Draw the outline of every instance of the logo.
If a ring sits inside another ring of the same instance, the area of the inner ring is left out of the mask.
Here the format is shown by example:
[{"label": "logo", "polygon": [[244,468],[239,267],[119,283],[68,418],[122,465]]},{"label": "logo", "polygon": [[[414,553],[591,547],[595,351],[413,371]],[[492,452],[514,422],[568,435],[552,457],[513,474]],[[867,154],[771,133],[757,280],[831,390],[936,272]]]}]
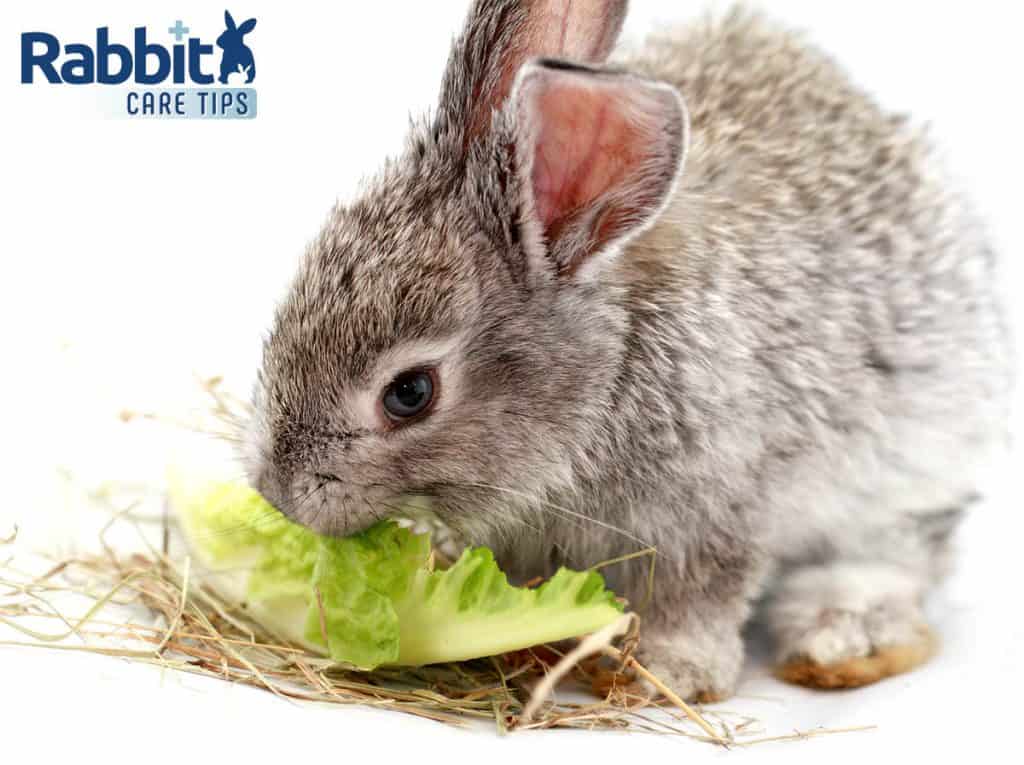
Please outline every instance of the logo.
[{"label": "logo", "polygon": [[256,24],[256,19],[249,19],[239,26],[236,25],[230,13],[225,9],[225,18],[226,30],[216,39],[216,45],[222,49],[223,53],[220,64],[220,83],[227,83],[232,74],[237,73],[245,76],[245,83],[251,83],[255,76],[255,64],[252,51],[243,41],[244,36],[253,30]]},{"label": "logo", "polygon": [[22,84],[121,86],[103,90],[103,96],[111,116],[135,118],[231,118],[250,119],[256,117],[256,61],[248,38],[258,22],[252,17],[237,25],[230,11],[224,10],[224,28],[211,45],[178,20],[164,32],[174,39],[165,44],[146,27],[136,27],[122,39],[113,39],[109,26],[97,27],[93,41],[64,43],[54,34],[42,31],[24,32],[21,36],[21,80]]}]

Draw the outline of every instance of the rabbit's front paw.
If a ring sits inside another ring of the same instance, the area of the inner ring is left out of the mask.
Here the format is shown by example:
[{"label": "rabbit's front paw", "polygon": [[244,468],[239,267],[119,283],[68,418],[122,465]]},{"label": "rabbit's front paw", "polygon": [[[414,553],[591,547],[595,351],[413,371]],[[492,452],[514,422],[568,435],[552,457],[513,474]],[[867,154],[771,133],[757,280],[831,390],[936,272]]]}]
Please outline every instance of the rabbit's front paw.
[{"label": "rabbit's front paw", "polygon": [[[738,632],[720,640],[716,646],[683,633],[671,634],[659,633],[643,636],[637,650],[637,660],[662,683],[686,702],[710,703],[726,699],[734,693],[743,660],[743,642]],[[647,695],[656,696],[660,693],[650,682],[641,681]]]}]

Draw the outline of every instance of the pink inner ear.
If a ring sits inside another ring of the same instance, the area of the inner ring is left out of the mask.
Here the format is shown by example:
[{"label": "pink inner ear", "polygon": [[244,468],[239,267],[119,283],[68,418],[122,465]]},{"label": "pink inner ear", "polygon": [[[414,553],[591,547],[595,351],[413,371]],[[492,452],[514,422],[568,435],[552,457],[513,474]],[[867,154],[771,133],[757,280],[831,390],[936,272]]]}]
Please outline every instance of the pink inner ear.
[{"label": "pink inner ear", "polygon": [[609,54],[618,35],[624,13],[624,0],[524,0],[523,5],[527,15],[521,34],[501,56],[496,86],[487,94],[477,94],[477,98],[483,97],[482,107],[476,110],[469,133],[471,138],[486,130],[490,123],[492,110],[501,106],[511,89],[516,76],[524,62],[533,57],[565,58],[584,63],[598,63],[604,61]]},{"label": "pink inner ear", "polygon": [[605,0],[535,0],[531,5],[529,37],[536,56],[566,56],[582,62],[603,61],[610,51],[618,32],[619,3]]},{"label": "pink inner ear", "polygon": [[621,88],[562,83],[548,83],[538,97],[535,107],[539,118],[534,150],[531,179],[536,213],[543,225],[548,241],[556,237],[561,225],[577,211],[587,207],[619,188],[628,185],[629,178],[637,172],[655,138],[651,133],[653,126],[643,124],[642,117],[627,100],[628,93]]}]

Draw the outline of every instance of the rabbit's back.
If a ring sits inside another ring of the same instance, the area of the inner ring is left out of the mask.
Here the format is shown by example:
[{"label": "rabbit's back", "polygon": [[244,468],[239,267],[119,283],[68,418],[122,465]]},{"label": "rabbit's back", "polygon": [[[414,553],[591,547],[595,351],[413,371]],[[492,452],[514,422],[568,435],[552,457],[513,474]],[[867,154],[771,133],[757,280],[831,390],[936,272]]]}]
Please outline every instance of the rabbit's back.
[{"label": "rabbit's back", "polygon": [[[1010,339],[998,293],[995,256],[965,199],[956,192],[926,139],[903,118],[887,115],[829,59],[800,38],[755,15],[735,13],[722,20],[698,24],[653,38],[625,66],[678,88],[689,106],[692,135],[685,171],[673,201],[656,226],[636,243],[621,265],[634,305],[661,307],[637,320],[638,343],[652,345],[640,335],[655,335],[661,347],[649,348],[650,361],[678,383],[689,428],[703,433],[709,455],[736,454],[735,467],[754,465],[750,481],[769,508],[776,549],[791,550],[842,534],[856,546],[860,530],[892,527],[894,514],[952,507],[975,491],[975,471],[1003,441],[1010,386]],[[678,308],[672,328],[665,330],[665,307]],[[667,365],[666,342],[675,348]],[[801,526],[783,522],[789,513]]]}]

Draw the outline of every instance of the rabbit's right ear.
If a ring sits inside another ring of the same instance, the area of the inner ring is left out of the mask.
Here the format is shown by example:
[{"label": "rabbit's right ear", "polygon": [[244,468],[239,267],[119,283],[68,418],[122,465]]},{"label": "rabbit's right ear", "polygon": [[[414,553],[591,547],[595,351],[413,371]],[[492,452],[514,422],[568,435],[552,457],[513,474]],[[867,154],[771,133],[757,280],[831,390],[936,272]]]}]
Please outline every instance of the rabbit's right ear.
[{"label": "rabbit's right ear", "polygon": [[595,69],[557,60],[538,60],[523,66],[511,96],[511,111],[515,121],[514,151],[519,193],[516,218],[523,250],[533,265],[552,271],[566,283],[590,280],[621,253],[623,244],[649,226],[667,205],[683,165],[689,140],[689,121],[681,97],[672,87],[619,72]]},{"label": "rabbit's right ear", "polygon": [[454,45],[442,84],[436,128],[459,137],[463,149],[489,128],[493,111],[501,108],[510,93],[518,71],[527,60],[537,57],[555,57],[583,63],[600,64],[608,57],[617,39],[626,13],[627,0],[476,0],[470,11],[463,33]]},{"label": "rabbit's right ear", "polygon": [[230,31],[235,31],[236,27],[234,20],[229,11],[225,9],[224,15],[226,28]]}]

